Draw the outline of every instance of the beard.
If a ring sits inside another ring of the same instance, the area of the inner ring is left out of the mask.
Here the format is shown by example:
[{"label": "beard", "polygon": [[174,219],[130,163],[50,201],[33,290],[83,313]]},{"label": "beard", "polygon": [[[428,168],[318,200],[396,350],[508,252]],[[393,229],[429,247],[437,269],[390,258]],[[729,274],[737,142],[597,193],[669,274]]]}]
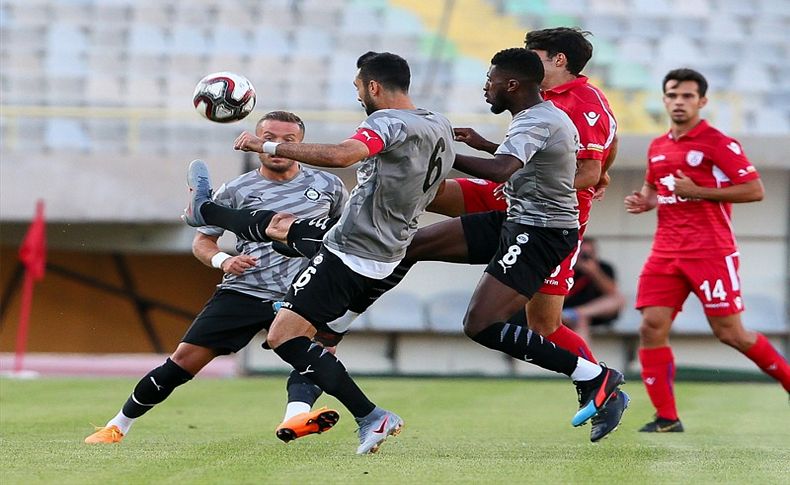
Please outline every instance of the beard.
[{"label": "beard", "polygon": [[375,106],[375,102],[372,97],[367,92],[361,101],[361,102],[368,116],[373,114],[374,112],[378,111],[379,108]]}]

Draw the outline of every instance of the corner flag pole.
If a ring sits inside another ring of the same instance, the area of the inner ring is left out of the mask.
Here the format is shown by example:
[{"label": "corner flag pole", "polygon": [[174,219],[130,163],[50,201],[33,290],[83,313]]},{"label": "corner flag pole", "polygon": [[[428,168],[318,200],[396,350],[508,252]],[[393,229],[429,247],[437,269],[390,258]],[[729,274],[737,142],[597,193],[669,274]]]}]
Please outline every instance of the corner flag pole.
[{"label": "corner flag pole", "polygon": [[46,236],[44,214],[44,200],[38,200],[36,206],[36,213],[22,244],[19,251],[19,258],[26,268],[21,298],[20,313],[17,334],[14,365],[14,373],[22,372],[24,356],[27,342],[30,315],[32,308],[33,291],[35,282],[41,280],[44,276],[46,265]]}]

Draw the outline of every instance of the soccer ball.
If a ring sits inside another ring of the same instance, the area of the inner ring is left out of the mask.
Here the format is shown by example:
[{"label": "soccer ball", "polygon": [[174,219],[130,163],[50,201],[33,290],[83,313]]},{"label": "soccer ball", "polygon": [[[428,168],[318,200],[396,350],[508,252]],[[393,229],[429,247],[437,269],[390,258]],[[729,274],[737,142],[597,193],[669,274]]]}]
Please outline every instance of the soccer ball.
[{"label": "soccer ball", "polygon": [[217,72],[206,76],[200,80],[194,91],[193,98],[194,107],[199,114],[209,120],[220,123],[234,122],[245,118],[254,108],[256,101],[255,91],[250,81],[244,76],[230,72]]}]

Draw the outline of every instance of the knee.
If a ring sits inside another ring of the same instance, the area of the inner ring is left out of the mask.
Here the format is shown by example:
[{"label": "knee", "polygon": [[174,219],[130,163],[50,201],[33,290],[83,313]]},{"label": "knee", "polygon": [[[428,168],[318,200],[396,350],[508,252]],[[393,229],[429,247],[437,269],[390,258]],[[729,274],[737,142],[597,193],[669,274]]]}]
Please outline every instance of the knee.
[{"label": "knee", "polygon": [[463,325],[464,334],[471,339],[474,340],[477,335],[488,326],[488,322],[485,322],[477,313],[474,308],[470,308],[467,312],[464,318]]},{"label": "knee", "polygon": [[661,318],[657,318],[646,314],[643,318],[639,331],[640,337],[643,343],[654,344],[658,344],[665,339],[668,334],[671,324],[671,320],[667,321]]},{"label": "knee", "polygon": [[175,364],[193,375],[195,375],[216,356],[215,352],[207,348],[189,344],[181,343],[177,348],[170,358]]},{"label": "knee", "polygon": [[547,321],[541,321],[539,320],[534,322],[529,320],[529,328],[535,332],[543,336],[547,336],[552,334],[558,329],[560,325],[560,321],[553,322]]}]

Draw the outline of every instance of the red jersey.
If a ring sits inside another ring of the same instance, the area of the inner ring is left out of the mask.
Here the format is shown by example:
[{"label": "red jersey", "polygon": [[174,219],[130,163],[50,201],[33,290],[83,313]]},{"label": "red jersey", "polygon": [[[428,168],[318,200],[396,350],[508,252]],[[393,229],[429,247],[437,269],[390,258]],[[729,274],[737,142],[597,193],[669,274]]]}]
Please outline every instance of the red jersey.
[{"label": "red jersey", "polygon": [[658,201],[658,219],[652,254],[658,256],[681,258],[701,258],[727,256],[736,252],[737,248],[731,221],[731,203],[677,197],[674,192],[676,171],[680,170],[698,185],[704,187],[725,187],[758,179],[759,174],[746,157],[739,143],[711,126],[704,120],[686,134],[677,139],[673,138],[670,132],[653,140],[648,151],[646,183],[656,188]]},{"label": "red jersey", "polygon": [[[580,146],[577,155],[577,159],[592,159],[600,161],[602,165],[608,156],[616,133],[617,124],[606,98],[601,90],[590,84],[586,76],[580,76],[576,79],[543,92],[543,99],[551,101],[568,115],[579,132]],[[586,224],[589,217],[594,191],[594,187],[577,191],[580,224]]]}]

